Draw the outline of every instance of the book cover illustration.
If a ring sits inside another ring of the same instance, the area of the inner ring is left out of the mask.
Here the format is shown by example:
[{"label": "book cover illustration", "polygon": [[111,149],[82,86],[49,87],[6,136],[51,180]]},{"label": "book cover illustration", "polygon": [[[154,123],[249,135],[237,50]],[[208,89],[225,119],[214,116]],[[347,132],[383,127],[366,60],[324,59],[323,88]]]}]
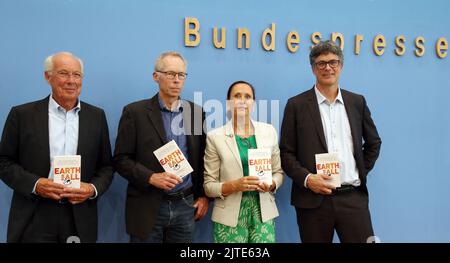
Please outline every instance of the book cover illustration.
[{"label": "book cover illustration", "polygon": [[159,162],[166,172],[168,172],[178,176],[181,178],[191,173],[193,169],[185,157],[183,153],[174,140],[173,140],[158,149],[154,151],[154,153]]},{"label": "book cover illustration", "polygon": [[81,155],[68,155],[66,156],[54,156],[54,164],[53,168],[54,175],[53,182],[64,185],[65,187],[74,188],[80,188],[81,180]]},{"label": "book cover illustration", "polygon": [[271,154],[271,148],[262,148],[260,149],[248,149],[249,176],[258,176],[263,181],[270,185],[272,184],[272,177]]},{"label": "book cover illustration", "polygon": [[336,187],[340,187],[341,185],[340,174],[340,168],[339,155],[336,151],[335,153],[330,153],[316,154],[315,156],[316,162],[316,166],[317,174],[324,174],[328,175],[332,177],[331,183]]}]

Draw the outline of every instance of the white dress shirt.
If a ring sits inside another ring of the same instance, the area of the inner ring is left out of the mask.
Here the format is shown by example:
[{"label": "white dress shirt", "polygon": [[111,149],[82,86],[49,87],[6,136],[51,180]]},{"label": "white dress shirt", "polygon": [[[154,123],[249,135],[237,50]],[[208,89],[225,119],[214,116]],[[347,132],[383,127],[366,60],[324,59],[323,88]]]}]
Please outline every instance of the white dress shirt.
[{"label": "white dress shirt", "polygon": [[[330,103],[325,96],[324,97],[316,87],[314,87],[315,92],[319,109],[328,151],[330,153],[336,152],[339,154],[340,162],[340,173],[341,185],[349,185],[358,186],[361,184],[358,171],[354,157],[354,150],[352,136],[348,118],[340,88],[338,90],[338,94],[335,100]],[[305,180],[304,184],[306,188],[306,182],[309,176],[309,174]]]}]

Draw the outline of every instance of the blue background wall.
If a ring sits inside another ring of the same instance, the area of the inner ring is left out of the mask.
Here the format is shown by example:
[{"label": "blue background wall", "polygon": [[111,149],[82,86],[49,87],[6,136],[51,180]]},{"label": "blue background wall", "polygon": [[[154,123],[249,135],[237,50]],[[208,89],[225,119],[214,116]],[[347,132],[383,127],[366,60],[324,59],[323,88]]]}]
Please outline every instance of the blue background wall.
[{"label": "blue background wall", "polygon": [[[184,98],[192,99],[194,91],[203,91],[203,100],[212,99],[224,100],[227,86],[236,79],[244,79],[254,84],[259,99],[278,99],[280,103],[280,122],[286,99],[310,88],[315,83],[308,61],[311,32],[320,31],[326,40],[332,32],[342,32],[345,37],[345,64],[341,79],[341,87],[365,95],[383,141],[381,154],[375,168],[369,176],[370,205],[375,232],[383,242],[450,242],[450,142],[449,105],[450,93],[450,58],[438,59],[434,51],[435,41],[440,37],[450,38],[449,2],[445,0],[425,1],[356,0],[342,1],[210,1],[68,0],[0,0],[0,124],[2,128],[11,106],[46,97],[50,90],[43,77],[43,61],[49,54],[63,50],[72,51],[85,61],[85,76],[82,99],[105,109],[109,122],[111,142],[115,141],[119,117],[123,106],[133,101],[152,96],[158,90],[151,77],[153,64],[158,54],[167,50],[177,50],[184,54],[189,63],[189,75],[184,92]],[[116,175],[110,188],[99,202],[99,242],[128,242],[124,224],[124,205],[126,181]],[[289,205],[291,181],[288,179],[276,196],[281,216],[277,220],[277,238],[279,242],[299,242],[294,209]],[[202,41],[197,48],[184,48],[184,17],[196,17],[200,20]],[[8,213],[12,191],[0,182],[0,241],[5,242]],[[277,25],[275,52],[265,52],[260,45],[261,32],[273,22]],[[239,51],[236,46],[236,31],[237,27],[247,27],[251,33],[251,49]],[[212,30],[214,26],[227,28],[227,48],[223,50],[214,49],[212,42]],[[210,215],[197,225],[196,242],[212,242]],[[301,35],[299,51],[293,55],[286,48],[285,41],[287,33],[294,29]],[[372,40],[379,32],[387,38],[386,53],[380,57],[373,55]],[[394,38],[402,33],[406,38],[406,54],[401,57],[394,55]],[[426,54],[420,58],[413,55],[414,40],[418,35],[425,38]],[[360,56],[353,54],[355,34],[364,34]]]}]

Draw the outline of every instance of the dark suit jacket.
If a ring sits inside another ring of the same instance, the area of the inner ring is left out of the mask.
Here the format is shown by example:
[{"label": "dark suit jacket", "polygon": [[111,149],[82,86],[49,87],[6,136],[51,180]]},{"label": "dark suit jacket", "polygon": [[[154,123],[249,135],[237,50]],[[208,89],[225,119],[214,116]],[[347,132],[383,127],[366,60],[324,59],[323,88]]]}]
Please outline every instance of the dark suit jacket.
[{"label": "dark suit jacket", "polygon": [[[149,184],[149,178],[154,173],[165,172],[152,152],[167,143],[162,117],[157,94],[153,98],[132,103],[124,107],[119,125],[114,154],[114,163],[119,174],[128,180],[126,207],[126,225],[127,233],[143,239],[147,238],[151,231],[156,219],[163,196],[164,191]],[[204,113],[200,107],[191,102],[184,102],[183,107],[183,118],[186,131],[192,135],[187,135],[188,157],[189,162],[193,168],[192,178],[194,186],[194,198],[205,196],[203,186],[203,160],[206,138],[202,128]]]},{"label": "dark suit jacket", "polygon": [[[14,190],[9,217],[7,237],[7,242],[20,242],[22,234],[32,218],[36,208],[42,197],[32,194],[33,187],[39,178],[48,176],[50,168],[50,151],[49,147],[48,110],[49,97],[42,100],[14,107],[10,111],[4,127],[0,148],[0,178],[10,187]],[[106,118],[103,110],[88,104],[81,102],[81,109],[79,113],[79,133],[77,154],[81,155],[81,181],[94,184],[99,196],[106,191],[112,180],[113,170],[111,156],[111,149]],[[81,242],[95,242],[97,238],[97,197],[73,206],[74,219]]]},{"label": "dark suit jacket", "polygon": [[[316,173],[315,162],[315,154],[328,152],[317,99],[314,88],[289,99],[285,108],[284,116],[281,131],[281,139],[280,146],[282,162],[282,166],[287,175],[293,179],[291,195],[291,204],[300,208],[314,208],[319,206],[322,202],[323,196],[315,193],[304,187],[304,180],[309,173]],[[369,171],[373,168],[380,151],[381,141],[367,105],[364,97],[360,95],[341,89],[341,91],[349,121],[353,141],[354,151],[354,156],[359,173],[362,189],[367,195],[366,178]]]}]

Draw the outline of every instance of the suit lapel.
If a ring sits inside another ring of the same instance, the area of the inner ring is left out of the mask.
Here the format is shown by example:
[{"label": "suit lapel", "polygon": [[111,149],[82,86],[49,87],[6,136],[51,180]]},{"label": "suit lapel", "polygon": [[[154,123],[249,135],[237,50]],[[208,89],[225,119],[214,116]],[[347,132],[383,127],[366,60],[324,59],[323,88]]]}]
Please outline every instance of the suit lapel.
[{"label": "suit lapel", "polygon": [[353,105],[354,103],[350,96],[343,90],[341,88],[342,99],[343,97],[344,103],[344,104],[348,118],[349,123],[352,137],[353,145],[353,150],[355,159],[357,160],[356,155],[359,144],[357,140],[358,136],[356,131],[357,123],[358,123],[357,119]]},{"label": "suit lapel", "polygon": [[243,171],[241,159],[239,153],[238,147],[236,141],[233,128],[232,125],[232,121],[229,121],[225,126],[225,141],[227,145],[232,153],[241,170],[242,171]]},{"label": "suit lapel", "polygon": [[149,104],[148,107],[148,112],[147,114],[149,118],[151,123],[157,132],[158,135],[162,143],[165,144],[166,142],[166,136],[160,108],[159,109],[158,94],[151,99]]},{"label": "suit lapel", "polygon": [[89,134],[93,134],[88,130],[90,130],[89,119],[91,115],[86,111],[88,110],[84,103],[80,102],[79,120],[78,135],[77,154],[82,156],[85,155],[85,146],[88,145]]},{"label": "suit lapel", "polygon": [[314,87],[309,91],[308,96],[308,104],[310,111],[311,117],[314,123],[315,128],[318,135],[323,146],[326,150],[328,149],[325,138],[324,131],[321,118],[319,107],[317,102],[317,98],[315,94]]},{"label": "suit lapel", "polygon": [[273,139],[270,137],[269,139],[268,135],[267,130],[265,130],[261,127],[260,127],[258,122],[251,120],[251,122],[254,128],[254,131],[257,148],[265,148],[265,145],[269,144],[271,139]]},{"label": "suit lapel", "polygon": [[38,139],[37,141],[42,143],[41,147],[41,156],[45,161],[48,165],[48,170],[50,170],[50,156],[49,133],[48,110],[49,96],[39,102],[36,106],[36,112],[37,112],[34,125],[34,130],[36,131],[36,135]]}]

